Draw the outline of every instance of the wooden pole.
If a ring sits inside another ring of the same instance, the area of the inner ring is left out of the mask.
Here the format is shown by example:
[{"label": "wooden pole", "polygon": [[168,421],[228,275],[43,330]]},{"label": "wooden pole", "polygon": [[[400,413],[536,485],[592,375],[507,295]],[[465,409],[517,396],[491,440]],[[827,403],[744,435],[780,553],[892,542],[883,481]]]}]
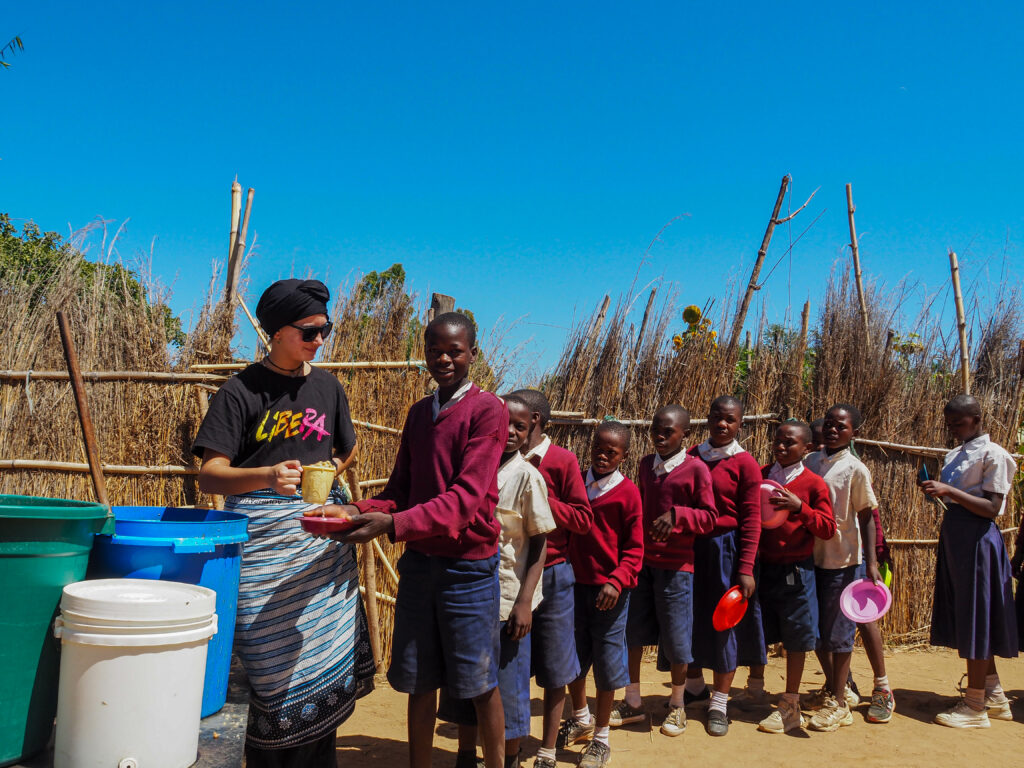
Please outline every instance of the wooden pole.
[{"label": "wooden pole", "polygon": [[958,262],[957,256],[954,251],[950,250],[949,257],[955,302],[959,340],[961,372],[961,387],[964,394],[970,394],[970,376],[965,314],[960,282]]},{"label": "wooden pole", "polygon": [[244,212],[234,251],[229,260],[224,299],[229,304],[233,302],[237,291],[239,277],[246,246],[247,234],[254,194],[254,188],[248,188]]},{"label": "wooden pole", "polygon": [[[384,673],[379,615],[377,601],[377,594],[375,556],[371,543],[366,542],[361,545],[366,585],[364,593],[371,648],[377,673]],[[353,501],[362,501],[362,495],[356,469],[359,460],[353,460],[345,471]]]},{"label": "wooden pole", "polygon": [[431,299],[431,304],[428,310],[428,323],[433,320],[437,315],[455,311],[455,301],[454,297],[444,294],[438,293],[433,293]]},{"label": "wooden pole", "polygon": [[606,316],[610,303],[610,296],[606,295],[604,298],[598,314],[593,324],[588,333],[586,345],[588,348],[596,342]]},{"label": "wooden pole", "polygon": [[241,296],[238,294],[237,299],[244,313],[253,327],[265,350],[269,354],[271,347],[270,341],[266,333],[251,313]]},{"label": "wooden pole", "polygon": [[236,178],[231,187],[231,228],[230,232],[228,257],[229,263],[234,254],[238,236],[241,208],[241,199],[242,189]]},{"label": "wooden pole", "polygon": [[866,341],[870,338],[869,322],[863,285],[858,243],[854,219],[855,207],[852,196],[852,184],[846,183],[846,190],[849,230],[855,280],[861,317]]},{"label": "wooden pole", "polygon": [[78,412],[86,453],[97,501],[106,506],[110,506],[99,456],[95,434],[88,406],[84,385],[68,320],[62,311],[58,311],[56,315],[68,370]]},{"label": "wooden pole", "polygon": [[642,320],[639,332],[637,336],[633,357],[635,361],[638,358],[644,335],[649,322],[650,315],[655,299],[657,291],[657,285],[651,290]]},{"label": "wooden pole", "polygon": [[791,178],[788,174],[782,178],[779,192],[754,265],[748,285],[735,318],[727,350],[726,357],[731,358],[735,353],[736,349],[754,291],[759,290],[758,280],[780,211]]}]

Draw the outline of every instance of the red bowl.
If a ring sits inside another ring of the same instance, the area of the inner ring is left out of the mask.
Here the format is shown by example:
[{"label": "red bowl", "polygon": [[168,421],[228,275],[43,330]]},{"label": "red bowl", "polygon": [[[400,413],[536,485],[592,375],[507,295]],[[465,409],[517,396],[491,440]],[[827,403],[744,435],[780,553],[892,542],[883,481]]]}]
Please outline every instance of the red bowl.
[{"label": "red bowl", "polygon": [[304,530],[312,535],[321,536],[346,532],[359,526],[350,518],[346,517],[304,516],[301,519],[301,525]]},{"label": "red bowl", "polygon": [[721,632],[735,627],[742,619],[747,609],[748,601],[743,596],[739,586],[734,586],[723,595],[713,613],[712,622],[715,630]]}]

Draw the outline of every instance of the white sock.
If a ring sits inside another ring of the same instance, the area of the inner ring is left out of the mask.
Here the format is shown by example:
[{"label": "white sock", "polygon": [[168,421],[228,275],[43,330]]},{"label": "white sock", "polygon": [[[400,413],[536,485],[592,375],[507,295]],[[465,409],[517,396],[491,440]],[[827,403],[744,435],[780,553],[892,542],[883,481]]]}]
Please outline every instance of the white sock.
[{"label": "white sock", "polygon": [[607,746],[609,745],[609,733],[610,729],[608,725],[600,728],[595,728],[593,740],[602,743]]},{"label": "white sock", "polygon": [[890,687],[889,681],[887,675],[876,677],[874,679],[874,688],[889,691]]},{"label": "white sock", "polygon": [[727,711],[728,693],[716,691],[712,691],[709,709],[716,710],[725,715]]},{"label": "white sock", "polygon": [[1005,696],[1003,689],[1002,689],[998,674],[987,674],[985,681],[985,692],[986,698],[993,697],[1001,701]]},{"label": "white sock", "polygon": [[704,691],[706,687],[706,684],[703,677],[687,677],[684,689],[692,695],[698,695]]},{"label": "white sock", "polygon": [[672,685],[669,705],[672,707],[680,707],[684,706],[684,694],[686,686],[684,685]]},{"label": "white sock", "polygon": [[639,708],[642,704],[640,692],[640,682],[634,683],[630,682],[626,687],[625,694],[625,701],[630,707]]},{"label": "white sock", "polygon": [[537,749],[536,758],[545,758],[555,761],[557,757],[556,749],[552,748],[550,749],[542,747]]},{"label": "white sock", "polygon": [[753,692],[760,692],[764,690],[764,678],[747,677],[747,688]]},{"label": "white sock", "polygon": [[584,725],[588,725],[591,720],[591,716],[588,705],[584,705],[584,707],[578,710],[573,710],[573,717]]}]

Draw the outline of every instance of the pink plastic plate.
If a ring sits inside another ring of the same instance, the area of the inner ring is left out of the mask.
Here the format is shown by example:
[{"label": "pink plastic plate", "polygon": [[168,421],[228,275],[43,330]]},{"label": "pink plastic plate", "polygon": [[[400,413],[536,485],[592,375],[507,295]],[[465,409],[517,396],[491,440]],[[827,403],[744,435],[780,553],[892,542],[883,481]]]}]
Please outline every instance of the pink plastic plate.
[{"label": "pink plastic plate", "polygon": [[890,609],[892,602],[892,594],[883,582],[876,584],[867,578],[857,580],[848,585],[843,591],[840,598],[840,606],[844,615],[851,620],[860,624],[869,623],[880,619]]},{"label": "pink plastic plate", "polygon": [[779,508],[772,504],[769,500],[783,486],[772,480],[766,479],[761,482],[761,495],[762,529],[769,529],[775,528],[783,524],[789,516],[789,511]]},{"label": "pink plastic plate", "polygon": [[734,586],[723,595],[713,613],[712,622],[715,630],[721,632],[735,627],[742,619],[747,609],[748,601],[743,597],[739,586]]},{"label": "pink plastic plate", "polygon": [[338,533],[342,533],[358,526],[349,518],[345,517],[305,516],[301,518],[301,525],[304,530],[312,535],[321,536]]}]

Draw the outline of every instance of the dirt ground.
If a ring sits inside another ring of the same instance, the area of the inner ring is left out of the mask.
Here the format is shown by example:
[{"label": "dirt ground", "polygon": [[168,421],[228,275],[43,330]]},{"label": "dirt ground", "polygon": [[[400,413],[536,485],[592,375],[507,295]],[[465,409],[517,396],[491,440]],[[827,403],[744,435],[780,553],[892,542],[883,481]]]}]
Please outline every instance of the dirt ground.
[{"label": "dirt ground", "polygon": [[[982,765],[1017,765],[1024,750],[1024,658],[1000,662],[1000,677],[1013,705],[1015,722],[993,720],[990,729],[953,730],[930,723],[934,714],[956,702],[955,687],[965,667],[953,651],[922,649],[890,652],[887,658],[888,675],[894,687],[897,714],[887,725],[872,725],[863,720],[868,704],[864,701],[855,714],[855,723],[834,733],[796,732],[780,736],[757,732],[756,724],[767,712],[729,711],[732,722],[728,736],[714,739],[705,732],[703,713],[692,713],[686,734],[672,739],[657,731],[669,693],[667,673],[658,673],[652,663],[643,665],[643,690],[646,706],[654,722],[611,729],[612,764],[637,768],[694,759],[716,767],[853,764],[901,766],[899,768]],[[405,696],[394,691],[381,679],[375,692],[358,702],[355,714],[338,730],[338,766],[384,766],[396,768],[407,764]],[[452,768],[456,754],[455,727],[440,722],[436,729],[434,767]],[[539,690],[533,689],[532,737],[524,743],[525,764],[531,767],[541,727]],[[774,694],[783,689],[784,659],[771,658],[766,675],[767,689]],[[854,676],[863,692],[871,687],[871,672],[863,652],[858,650],[853,661]],[[821,686],[822,676],[810,659],[803,689],[809,691]],[[558,753],[559,765],[574,766],[580,746]],[[736,682],[742,686],[746,672],[739,670]]]}]

